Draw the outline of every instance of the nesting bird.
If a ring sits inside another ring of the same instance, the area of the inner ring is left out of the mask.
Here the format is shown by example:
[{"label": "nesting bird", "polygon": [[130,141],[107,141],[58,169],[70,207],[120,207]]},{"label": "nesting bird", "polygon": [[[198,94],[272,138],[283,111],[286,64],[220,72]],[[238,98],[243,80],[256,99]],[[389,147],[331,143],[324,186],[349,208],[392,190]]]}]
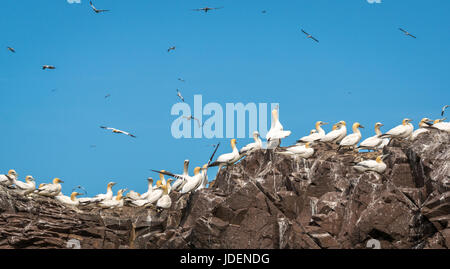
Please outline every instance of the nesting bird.
[{"label": "nesting bird", "polygon": [[423,118],[419,123],[419,128],[413,131],[413,132],[409,138],[411,140],[415,140],[420,134],[425,133],[429,131],[427,128],[427,127],[432,126],[432,120],[428,118]]},{"label": "nesting bird", "polygon": [[437,119],[439,120],[435,120],[432,126],[429,127],[432,128],[447,132],[450,132],[450,122],[444,122],[445,119]]},{"label": "nesting bird", "polygon": [[359,132],[359,128],[363,128],[365,127],[360,124],[361,123],[355,122],[352,127],[353,133],[343,138],[339,145],[338,151],[342,148],[347,148],[347,147],[351,148],[355,148],[359,141],[361,140],[362,136],[360,130]]},{"label": "nesting bird", "polygon": [[187,180],[187,179],[189,176],[188,174],[189,160],[185,160],[184,163],[183,170],[183,174],[179,177],[178,178],[172,185],[172,187],[175,191],[179,191],[183,187]]},{"label": "nesting bird", "polygon": [[247,154],[255,150],[263,148],[262,147],[262,140],[260,139],[260,135],[258,131],[254,131],[253,134],[254,142],[249,144],[248,144],[242,148],[241,149],[239,152],[242,156],[243,155]]},{"label": "nesting bird", "polygon": [[56,200],[66,205],[71,206],[78,206],[79,204],[79,200],[78,202],[77,196],[83,195],[82,193],[74,192],[72,192],[70,197],[66,196],[61,193],[56,196],[55,197]]},{"label": "nesting bird", "polygon": [[239,152],[236,146],[236,139],[231,139],[230,144],[231,144],[232,152],[230,153],[220,155],[214,163],[209,164],[209,167],[219,166],[219,170],[224,166],[234,164],[235,162],[239,160],[240,156]]},{"label": "nesting bird", "polygon": [[394,138],[408,138],[412,133],[414,129],[413,125],[410,122],[413,120],[406,118],[402,121],[402,124],[395,127],[390,130],[384,134],[383,134],[379,137],[383,138],[385,137]]},{"label": "nesting bird", "polygon": [[113,198],[113,194],[112,187],[117,184],[114,182],[109,182],[107,185],[107,190],[106,194],[99,194],[91,198],[83,198],[79,199],[80,204],[86,204],[99,202],[105,200],[110,200]]},{"label": "nesting bird", "polygon": [[35,191],[36,185],[34,178],[32,176],[28,175],[25,179],[25,182],[22,182],[18,180],[14,180],[14,183],[17,189],[21,194],[21,195],[25,196]]},{"label": "nesting bird", "polygon": [[36,194],[47,197],[54,197],[60,194],[62,188],[60,184],[60,183],[64,183],[63,181],[58,178],[54,178],[53,182],[48,184],[42,183],[44,184],[40,184],[38,189],[36,190],[35,191]]},{"label": "nesting bird", "polygon": [[105,209],[111,208],[122,207],[124,203],[123,197],[123,193],[127,190],[125,189],[120,189],[117,194],[117,196],[113,197],[113,199],[108,200],[104,200],[97,202],[97,205],[102,208]]},{"label": "nesting bird", "polygon": [[18,175],[15,170],[12,169],[8,171],[8,174],[4,175],[0,175],[0,184],[5,186],[7,187],[11,187],[13,186],[15,181],[17,180],[18,176]]},{"label": "nesting bird", "polygon": [[379,149],[379,148],[383,143],[383,138],[380,137],[382,134],[380,130],[380,127],[384,126],[382,123],[378,122],[375,125],[375,135],[366,139],[360,143],[358,149],[362,149],[373,150]]},{"label": "nesting bird", "polygon": [[354,169],[360,172],[373,171],[380,173],[382,173],[386,170],[387,166],[383,161],[388,155],[380,155],[375,159],[377,160],[366,160],[358,163],[354,166]]},{"label": "nesting bird", "polygon": [[165,186],[162,186],[163,192],[163,194],[160,199],[157,200],[156,207],[159,208],[166,209],[170,208],[172,203],[171,199],[169,195],[169,188],[170,184],[172,181],[173,180],[169,179],[166,184]]},{"label": "nesting bird", "polygon": [[310,157],[314,154],[314,150],[311,146],[312,142],[308,142],[303,145],[295,145],[291,147],[286,148],[286,150],[285,151],[277,152],[277,154],[286,155],[297,157],[305,158],[306,159]]},{"label": "nesting bird", "polygon": [[325,132],[322,128],[321,126],[325,125],[329,124],[328,123],[320,121],[317,121],[315,125],[315,127],[317,131],[316,133],[313,133],[307,136],[305,136],[296,141],[298,142],[296,143],[301,143],[312,142],[317,141],[325,137]]},{"label": "nesting bird", "polygon": [[266,139],[268,143],[268,149],[272,149],[277,147],[281,144],[281,139],[283,139],[287,137],[291,134],[291,131],[286,131],[283,129],[283,125],[280,123],[279,118],[278,110],[273,108],[272,112],[272,116],[271,127],[269,131],[266,135]]},{"label": "nesting bird", "polygon": [[347,134],[346,123],[345,121],[341,121],[333,125],[333,127],[332,131],[325,135],[320,139],[319,140],[320,142],[333,143],[339,143],[346,135]]}]

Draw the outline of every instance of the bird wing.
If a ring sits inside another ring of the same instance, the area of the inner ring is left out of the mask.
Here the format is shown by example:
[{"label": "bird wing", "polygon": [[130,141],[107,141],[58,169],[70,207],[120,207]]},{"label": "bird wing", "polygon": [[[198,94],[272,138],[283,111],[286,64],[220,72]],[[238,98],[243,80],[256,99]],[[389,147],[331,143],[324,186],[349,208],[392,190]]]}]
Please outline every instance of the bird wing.
[{"label": "bird wing", "polygon": [[101,126],[100,127],[100,128],[109,130],[113,130],[115,129],[111,127]]},{"label": "bird wing", "polygon": [[414,38],[415,38],[417,37],[411,34],[407,34],[410,36]]},{"label": "bird wing", "polygon": [[311,36],[311,38],[315,41],[319,43],[319,41],[315,38]]},{"label": "bird wing", "polygon": [[310,35],[302,29],[300,30],[307,35]]},{"label": "bird wing", "polygon": [[406,33],[408,32],[401,28],[398,29],[402,31],[402,32]]}]

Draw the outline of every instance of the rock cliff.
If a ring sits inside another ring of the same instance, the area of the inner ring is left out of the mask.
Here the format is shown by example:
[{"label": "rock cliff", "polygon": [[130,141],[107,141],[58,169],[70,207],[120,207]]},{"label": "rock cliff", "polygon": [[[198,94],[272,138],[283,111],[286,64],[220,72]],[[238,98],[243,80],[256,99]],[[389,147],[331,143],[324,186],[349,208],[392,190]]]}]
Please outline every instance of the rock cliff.
[{"label": "rock cliff", "polygon": [[173,200],[172,209],[159,212],[151,209],[125,208],[113,210],[104,210],[83,208],[73,209],[64,206],[53,199],[43,198],[27,198],[19,196],[12,190],[0,186],[0,248],[233,248],[309,248],[366,248],[370,245],[383,248],[450,248],[450,238],[450,134],[433,130],[422,135],[414,142],[393,140],[383,151],[390,154],[386,161],[388,168],[382,175],[374,172],[359,173],[352,168],[353,162],[375,157],[377,153],[358,153],[350,152],[337,154],[336,150],[314,145],[316,151],[313,157],[307,160],[283,156],[268,150],[259,150],[232,166],[221,170],[209,188],[185,195],[170,193]]}]

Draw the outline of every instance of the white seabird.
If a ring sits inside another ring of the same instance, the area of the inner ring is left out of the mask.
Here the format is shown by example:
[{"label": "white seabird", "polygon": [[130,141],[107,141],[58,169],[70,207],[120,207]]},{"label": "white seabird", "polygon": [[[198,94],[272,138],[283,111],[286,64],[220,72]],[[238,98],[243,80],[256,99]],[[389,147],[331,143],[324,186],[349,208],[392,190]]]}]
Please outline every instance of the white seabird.
[{"label": "white seabird", "polygon": [[184,162],[183,171],[182,177],[178,178],[173,184],[171,188],[175,191],[179,191],[183,187],[186,182],[186,178],[188,178],[189,177],[188,172],[189,160],[185,160]]},{"label": "white seabird", "polygon": [[356,147],[362,136],[359,130],[359,128],[365,128],[360,123],[356,122],[357,123],[354,123],[352,127],[353,133],[344,137],[340,143],[339,144],[338,152],[341,148],[345,147],[349,147],[352,148]]},{"label": "white seabird", "polygon": [[413,125],[410,122],[413,120],[406,118],[402,121],[402,124],[395,127],[390,130],[384,134],[383,134],[379,137],[383,138],[387,137],[392,138],[408,138],[412,133],[414,129]]},{"label": "white seabird", "polygon": [[432,125],[432,120],[428,118],[423,118],[419,123],[419,129],[414,130],[413,132],[409,138],[410,140],[414,140],[421,134],[430,131],[426,128]]},{"label": "white seabird", "polygon": [[386,170],[387,166],[383,161],[388,155],[381,155],[376,158],[376,160],[367,160],[357,163],[353,168],[360,172],[370,171],[374,171],[379,173],[383,173]]},{"label": "white seabird", "polygon": [[273,109],[272,112],[272,117],[271,128],[267,134],[266,135],[266,139],[268,143],[268,149],[271,149],[276,147],[281,143],[281,139],[283,139],[287,137],[291,134],[291,131],[286,131],[284,130],[282,125],[279,120],[279,116],[278,111],[277,109]]},{"label": "white seabird", "polygon": [[98,206],[105,209],[110,208],[122,207],[123,205],[123,194],[125,191],[125,189],[120,189],[117,194],[117,196],[114,196],[113,199],[109,200],[103,200],[97,203]]},{"label": "white seabird", "polygon": [[346,123],[345,121],[341,121],[333,125],[332,131],[327,134],[319,140],[320,142],[333,143],[339,143],[346,135],[347,134]]},{"label": "white seabird", "polygon": [[433,125],[429,127],[433,128],[441,130],[441,131],[450,132],[450,122],[444,122],[445,119],[437,119],[439,120],[435,120]]},{"label": "white seabird", "polygon": [[236,146],[236,139],[231,139],[230,143],[232,148],[232,152],[230,153],[220,155],[215,162],[211,163],[208,167],[220,166],[219,167],[219,171],[223,166],[227,165],[231,165],[233,164],[240,159],[240,155],[238,150]]},{"label": "white seabird", "polygon": [[254,131],[253,133],[253,137],[255,142],[248,144],[242,148],[241,149],[239,152],[241,155],[246,155],[253,151],[254,150],[261,149],[262,147],[262,140],[260,139],[260,135],[258,131]]},{"label": "white seabird", "polygon": [[25,182],[17,181],[19,180],[14,180],[14,183],[17,189],[21,194],[21,195],[25,196],[35,191],[36,185],[34,178],[32,176],[28,175],[25,179]]},{"label": "white seabird", "polygon": [[100,126],[100,128],[110,130],[114,133],[119,134],[124,134],[131,137],[135,138],[137,137],[132,134],[128,132],[123,131],[115,128],[103,126]]},{"label": "white seabird", "polygon": [[13,186],[15,181],[17,180],[18,176],[18,175],[15,170],[12,169],[8,171],[8,174],[4,175],[0,175],[0,184],[8,187],[12,187]]},{"label": "white seabird", "polygon": [[316,121],[315,127],[317,131],[317,133],[314,133],[303,137],[298,140],[297,139],[297,143],[301,143],[312,142],[322,139],[325,135],[325,131],[320,127],[329,123],[318,121],[317,123]]},{"label": "white seabird", "polygon": [[74,192],[72,192],[70,197],[66,196],[61,193],[59,193],[56,197],[55,195],[55,199],[62,203],[66,205],[73,206],[78,206],[79,204],[79,202],[76,196],[83,195],[82,193]]},{"label": "white seabird", "polygon": [[173,181],[170,179],[166,182],[168,183],[164,186],[162,186],[163,192],[163,194],[160,199],[157,200],[156,207],[159,208],[166,209],[170,208],[172,203],[171,199],[169,195],[169,189],[170,183]]},{"label": "white seabird", "polygon": [[380,127],[382,127],[384,125],[378,121],[375,125],[375,135],[366,139],[360,143],[359,147],[357,148],[360,149],[375,150],[379,148],[379,146],[383,144],[383,139],[381,138],[380,137],[382,133],[381,134]]},{"label": "white seabird", "polygon": [[58,195],[61,191],[62,187],[61,187],[60,183],[64,183],[63,181],[58,178],[55,178],[52,183],[48,184],[40,184],[39,187],[35,192],[36,193],[43,196],[50,197],[54,197]]},{"label": "white seabird", "polygon": [[307,159],[307,158],[311,157],[314,153],[314,149],[311,146],[311,142],[308,142],[303,145],[297,145],[290,147],[286,148],[286,150],[281,152],[275,152],[278,154],[285,155],[296,156]]},{"label": "white seabird", "polygon": [[147,199],[150,194],[152,193],[153,187],[153,179],[150,177],[147,178],[148,184],[148,188],[147,192],[144,193],[140,195],[140,199]]},{"label": "white seabird", "polygon": [[201,168],[199,167],[195,167],[194,172],[194,176],[189,179],[185,184],[181,190],[180,193],[187,193],[191,191],[196,190],[202,183],[203,177],[202,173],[200,173]]},{"label": "white seabird", "polygon": [[91,198],[82,198],[78,199],[81,205],[82,204],[86,204],[90,203],[99,202],[103,200],[110,200],[113,198],[113,194],[112,187],[117,184],[114,182],[109,182],[107,185],[107,190],[106,194],[99,194]]}]

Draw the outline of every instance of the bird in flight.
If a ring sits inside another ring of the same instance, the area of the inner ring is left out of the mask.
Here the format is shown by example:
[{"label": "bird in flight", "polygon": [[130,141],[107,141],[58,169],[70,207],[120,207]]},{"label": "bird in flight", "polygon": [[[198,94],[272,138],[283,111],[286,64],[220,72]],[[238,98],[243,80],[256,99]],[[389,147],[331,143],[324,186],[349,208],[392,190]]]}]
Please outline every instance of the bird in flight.
[{"label": "bird in flight", "polygon": [[306,32],[302,29],[301,30],[302,32],[307,35],[307,38],[310,38],[315,41],[319,43],[319,41],[311,35]]},{"label": "bird in flight", "polygon": [[132,134],[118,129],[117,129],[109,127],[104,126],[100,126],[100,128],[110,130],[112,130],[113,133],[122,134],[124,134],[131,137],[135,138],[137,137]]},{"label": "bird in flight", "polygon": [[169,51],[174,50],[177,48],[174,46],[167,49],[169,50],[166,51],[171,52]]},{"label": "bird in flight", "polygon": [[99,13],[109,11],[109,10],[96,9],[92,2],[93,1],[90,1],[90,5],[95,13]]},{"label": "bird in flight", "polygon": [[42,68],[43,70],[48,69],[56,69],[56,67],[51,65],[43,65]]},{"label": "bird in flight", "polygon": [[222,7],[214,8],[204,7],[206,8],[193,9],[193,11],[204,11],[206,13],[211,10],[214,10],[224,8]]},{"label": "bird in flight", "polygon": [[203,124],[201,124],[200,120],[191,115],[189,116],[183,116],[183,118],[185,118],[189,120],[196,120],[198,124],[198,126],[199,128],[203,126]]},{"label": "bird in flight", "polygon": [[181,93],[177,88],[176,92],[177,90],[177,96],[183,101],[181,102],[185,102],[184,99],[184,98],[181,94]]},{"label": "bird in flight", "polygon": [[405,35],[410,36],[414,38],[416,38],[416,37],[405,30],[401,28],[398,29],[405,33]]},{"label": "bird in flight", "polygon": [[13,53],[15,53],[15,49],[11,47],[7,47],[7,49]]},{"label": "bird in flight", "polygon": [[445,105],[442,109],[441,114],[441,116],[444,116],[445,110],[449,107],[450,107],[449,105]]}]

